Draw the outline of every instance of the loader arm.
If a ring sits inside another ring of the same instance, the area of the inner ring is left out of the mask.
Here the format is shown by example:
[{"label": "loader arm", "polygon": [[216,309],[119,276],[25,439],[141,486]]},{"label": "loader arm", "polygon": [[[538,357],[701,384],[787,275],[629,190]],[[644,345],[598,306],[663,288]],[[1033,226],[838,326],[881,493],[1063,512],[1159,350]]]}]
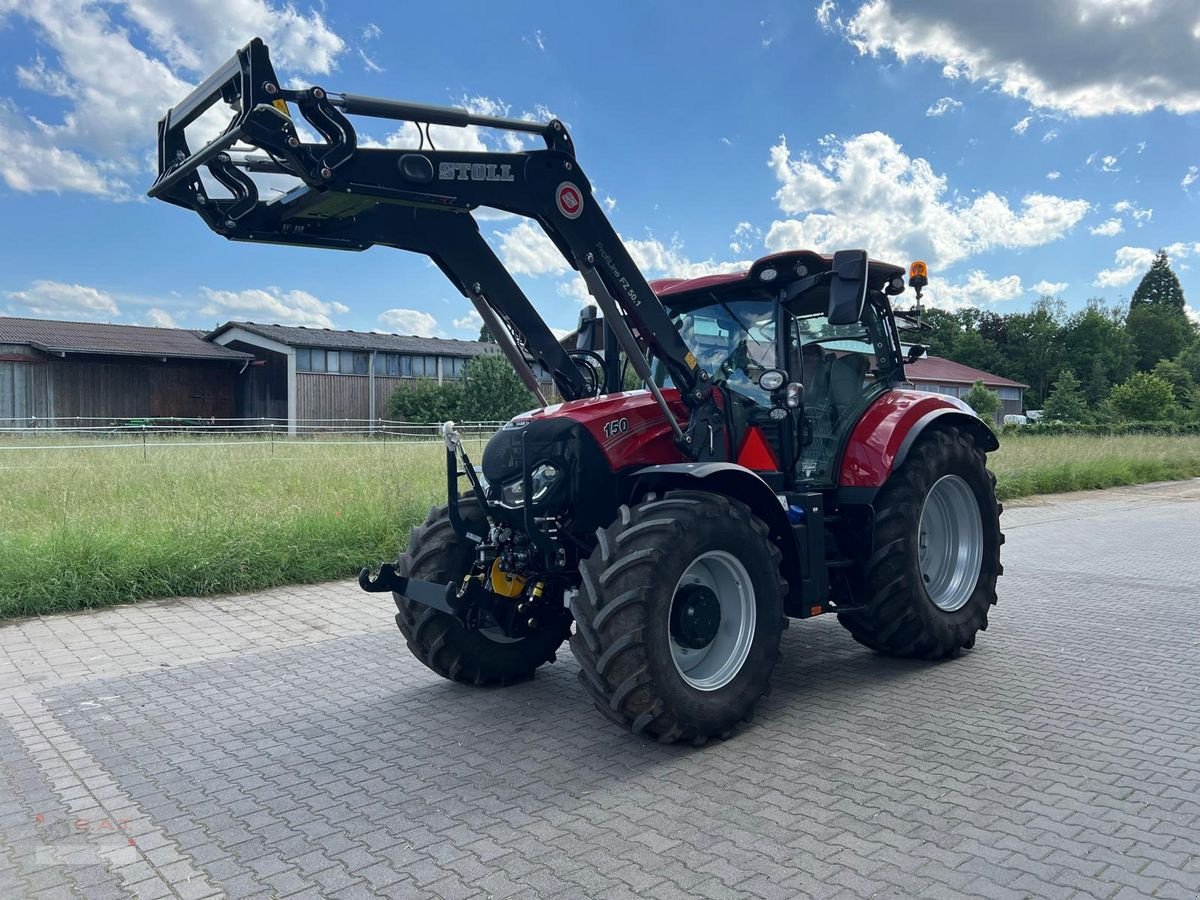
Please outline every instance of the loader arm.
[{"label": "loader arm", "polygon": [[[578,164],[565,126],[558,120],[542,123],[474,115],[463,110],[332,93],[317,87],[295,90],[281,88],[262,40],[255,38],[158,123],[158,176],[148,195],[196,211],[211,229],[230,239],[360,251],[377,244],[429,255],[490,325],[501,320],[514,339],[499,342],[527,384],[537,394],[525,353],[545,365],[568,400],[587,395],[582,373],[481,235],[471,211],[484,205],[534,219],[572,267],[582,274],[621,347],[658,400],[682,449],[695,459],[721,455],[713,436],[721,427],[709,380],[592,194],[591,184]],[[547,149],[512,152],[469,152],[433,149],[428,128],[433,125],[456,127],[478,126],[539,135]],[[422,136],[420,148],[360,147],[350,115],[414,122]],[[221,101],[236,110],[224,133],[192,152],[184,130]],[[692,413],[680,424],[655,385],[638,340],[665,365]],[[285,194],[263,199],[252,173],[294,176],[302,183]],[[324,140],[305,143],[292,118],[292,104]],[[212,197],[200,175],[202,167],[232,196]]]}]

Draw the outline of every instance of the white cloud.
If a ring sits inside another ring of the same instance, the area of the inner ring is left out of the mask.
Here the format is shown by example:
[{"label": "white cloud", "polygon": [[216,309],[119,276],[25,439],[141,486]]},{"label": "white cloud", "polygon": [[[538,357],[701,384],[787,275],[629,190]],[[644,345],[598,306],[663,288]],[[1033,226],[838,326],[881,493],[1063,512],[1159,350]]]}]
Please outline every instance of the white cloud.
[{"label": "white cloud", "polygon": [[815,15],[818,22],[822,27],[828,30],[835,24],[841,25],[840,19],[834,20],[833,15],[836,9],[836,5],[835,0],[821,0],[820,4],[815,8]]},{"label": "white cloud", "polygon": [[1194,0],[1012,0],[1001,5],[921,0],[866,0],[841,30],[861,54],[890,54],[902,61],[923,60],[941,64],[944,77],[980,82],[1027,101],[1032,107],[1060,110],[1080,117],[1117,113],[1142,113],[1158,108],[1181,114],[1200,111],[1200,68],[1194,64],[1199,27]]},{"label": "white cloud", "polygon": [[9,292],[5,295],[13,302],[12,313],[16,315],[73,320],[77,319],[110,321],[121,313],[116,301],[109,293],[92,287],[49,280],[36,280],[26,290]]},{"label": "white cloud", "polygon": [[1200,327],[1200,309],[1198,309],[1189,305],[1185,305],[1184,311],[1187,316],[1192,322],[1196,326]]},{"label": "white cloud", "polygon": [[483,326],[483,318],[476,310],[472,309],[463,317],[452,321],[453,327],[460,330],[466,330],[477,331]]},{"label": "white cloud", "polygon": [[[572,271],[571,267],[540,227],[529,221],[524,221],[510,229],[493,233],[498,243],[498,255],[512,274],[537,276],[548,274],[559,275]],[[750,265],[749,261],[692,260],[684,253],[682,244],[675,240],[667,244],[655,238],[641,239],[624,239],[625,247],[638,267],[646,277],[669,277],[692,278],[712,274],[743,270]],[[583,297],[572,289],[570,296]]]},{"label": "white cloud", "polygon": [[331,316],[348,313],[350,308],[338,301],[324,301],[303,290],[284,291],[277,287],[231,291],[202,287],[201,291],[207,302],[199,311],[202,315],[217,316],[229,319],[244,319],[266,323],[331,328],[336,327]]},{"label": "white cloud", "polygon": [[159,308],[150,308],[146,314],[146,319],[148,324],[156,327],[171,328],[176,328],[180,327],[173,316],[168,312]]},{"label": "white cloud", "polygon": [[1114,212],[1121,214],[1128,213],[1136,226],[1140,228],[1152,219],[1153,215],[1153,209],[1142,209],[1134,202],[1127,200],[1121,200],[1114,204],[1112,208]]},{"label": "white cloud", "polygon": [[751,253],[758,247],[762,245],[763,239],[763,231],[746,220],[736,224],[729,245],[730,252],[738,255]]},{"label": "white cloud", "polygon": [[493,232],[499,243],[498,253],[506,268],[513,274],[539,275],[546,274],[562,274],[572,268],[540,226],[526,220],[508,230]]},{"label": "white cloud", "polygon": [[403,308],[394,308],[385,311],[378,316],[378,321],[387,328],[395,333],[425,337],[432,337],[438,335],[436,319],[431,314],[421,311]]},{"label": "white cloud", "polygon": [[626,249],[643,273],[650,277],[698,278],[709,275],[743,271],[751,266],[752,260],[730,261],[717,261],[711,258],[700,261],[693,261],[684,254],[682,244],[675,240],[668,244],[652,238],[641,240],[625,240]]},{"label": "white cloud", "polygon": [[1025,134],[1029,127],[1032,121],[1032,116],[1026,116],[1014,124],[1011,129],[1015,133],[1019,135]]},{"label": "white cloud", "polygon": [[956,283],[935,279],[925,291],[930,304],[943,309],[954,310],[967,307],[978,306],[982,303],[995,303],[1013,299],[1022,295],[1024,291],[1020,277],[1016,275],[1010,275],[995,279],[990,279],[985,272],[978,270],[971,270],[965,279]]},{"label": "white cloud", "polygon": [[1103,155],[1098,152],[1092,152],[1085,161],[1085,164],[1106,173],[1115,173],[1121,171],[1121,167],[1118,165],[1119,159],[1119,155],[1107,154]]},{"label": "white cloud", "polygon": [[1046,173],[1047,180],[1054,181],[1058,180],[1061,176],[1061,172],[1057,170],[1052,170]]},{"label": "white cloud", "polygon": [[1113,268],[1101,270],[1093,283],[1096,287],[1118,287],[1126,284],[1147,270],[1153,261],[1155,254],[1154,249],[1128,246],[1124,246],[1115,251]]},{"label": "white cloud", "polygon": [[1182,188],[1186,189],[1200,178],[1200,167],[1191,164],[1180,183]]},{"label": "white cloud", "polygon": [[1089,230],[1092,235],[1101,236],[1114,236],[1124,231],[1121,219],[1117,218],[1110,218],[1101,224],[1090,228]]},{"label": "white cloud", "polygon": [[16,67],[18,84],[26,90],[52,96],[62,110],[56,121],[40,119],[19,110],[11,99],[0,100],[0,175],[14,190],[78,191],[108,198],[123,198],[146,180],[158,117],[187,94],[193,84],[256,34],[267,40],[277,63],[295,73],[329,73],[345,45],[318,14],[262,0],[175,0],[170,4],[145,0],[113,0],[103,3],[74,0],[44,0],[24,4],[1,0],[0,26],[20,17],[28,21],[38,42],[50,51],[48,56],[37,55]]},{"label": "white cloud", "polygon": [[575,300],[580,306],[595,305],[594,299],[589,292],[586,285],[581,276],[575,276],[566,281],[560,282],[556,287],[556,293],[562,297]]},{"label": "white cloud", "polygon": [[1043,143],[1048,143],[1056,140],[1059,136],[1059,132],[1055,129],[1050,129],[1042,136],[1041,141]]},{"label": "white cloud", "polygon": [[928,117],[941,117],[948,113],[963,108],[962,102],[950,97],[942,97],[933,103],[926,111],[925,115]]},{"label": "white cloud", "polygon": [[1015,248],[1041,245],[1057,240],[1081,220],[1091,207],[1086,201],[1036,193],[1026,194],[1015,211],[1007,199],[989,191],[968,200],[950,192],[946,176],[937,174],[927,160],[907,156],[897,142],[886,134],[875,132],[840,141],[835,139],[822,146],[826,154],[816,163],[804,156],[794,160],[783,138],[770,150],[770,164],[781,186],[775,197],[782,211],[796,218],[773,222],[765,240],[769,250],[806,247],[823,251],[846,246],[866,246],[875,257],[890,259],[921,258],[940,270],[977,253],[996,248]]},{"label": "white cloud", "polygon": [[373,40],[381,36],[382,30],[376,23],[368,23],[362,30],[361,34],[362,40],[367,41]]},{"label": "white cloud", "polygon": [[366,69],[371,72],[377,74],[384,72],[386,70],[373,59],[366,54],[362,48],[357,48],[357,51]]},{"label": "white cloud", "polygon": [[1041,280],[1031,286],[1028,290],[1041,296],[1057,296],[1063,292],[1068,286],[1068,282],[1053,282],[1046,280]]}]

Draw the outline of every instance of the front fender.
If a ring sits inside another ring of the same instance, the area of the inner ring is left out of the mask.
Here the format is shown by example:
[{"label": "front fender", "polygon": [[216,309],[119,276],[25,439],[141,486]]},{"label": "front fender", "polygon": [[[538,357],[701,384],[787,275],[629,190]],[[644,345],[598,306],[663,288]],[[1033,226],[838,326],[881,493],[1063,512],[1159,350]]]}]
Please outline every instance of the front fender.
[{"label": "front fender", "polygon": [[956,398],[917,391],[893,390],[879,397],[865,412],[853,430],[842,459],[838,482],[840,488],[877,488],[883,485],[894,470],[902,465],[910,449],[921,434],[934,423],[954,425],[970,433],[978,446],[986,452],[994,451],[1000,446],[996,436],[970,408]]}]

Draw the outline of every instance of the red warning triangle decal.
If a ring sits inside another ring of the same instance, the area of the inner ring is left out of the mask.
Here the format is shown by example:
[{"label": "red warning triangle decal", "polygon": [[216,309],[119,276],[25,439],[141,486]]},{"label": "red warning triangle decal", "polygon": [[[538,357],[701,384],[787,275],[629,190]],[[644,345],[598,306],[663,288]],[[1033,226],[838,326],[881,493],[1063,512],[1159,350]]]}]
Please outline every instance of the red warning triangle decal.
[{"label": "red warning triangle decal", "polygon": [[776,456],[767,442],[758,426],[750,426],[737,459],[738,464],[750,469],[760,471],[779,471],[779,466]]}]

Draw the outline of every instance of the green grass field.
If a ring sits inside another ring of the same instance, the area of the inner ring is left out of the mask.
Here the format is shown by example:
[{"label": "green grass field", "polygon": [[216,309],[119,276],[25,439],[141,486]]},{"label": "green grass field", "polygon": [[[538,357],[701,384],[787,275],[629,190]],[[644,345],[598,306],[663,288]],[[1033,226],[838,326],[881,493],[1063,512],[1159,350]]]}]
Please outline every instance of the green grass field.
[{"label": "green grass field", "polygon": [[[348,577],[361,567],[394,556],[409,530],[444,494],[444,456],[440,445],[365,441],[214,445],[195,439],[173,447],[151,439],[143,459],[142,446],[52,450],[0,449],[0,618],[84,608],[144,598],[230,592]],[[1200,439],[1193,437],[1009,437],[992,460],[1002,498],[1200,476]]]}]

